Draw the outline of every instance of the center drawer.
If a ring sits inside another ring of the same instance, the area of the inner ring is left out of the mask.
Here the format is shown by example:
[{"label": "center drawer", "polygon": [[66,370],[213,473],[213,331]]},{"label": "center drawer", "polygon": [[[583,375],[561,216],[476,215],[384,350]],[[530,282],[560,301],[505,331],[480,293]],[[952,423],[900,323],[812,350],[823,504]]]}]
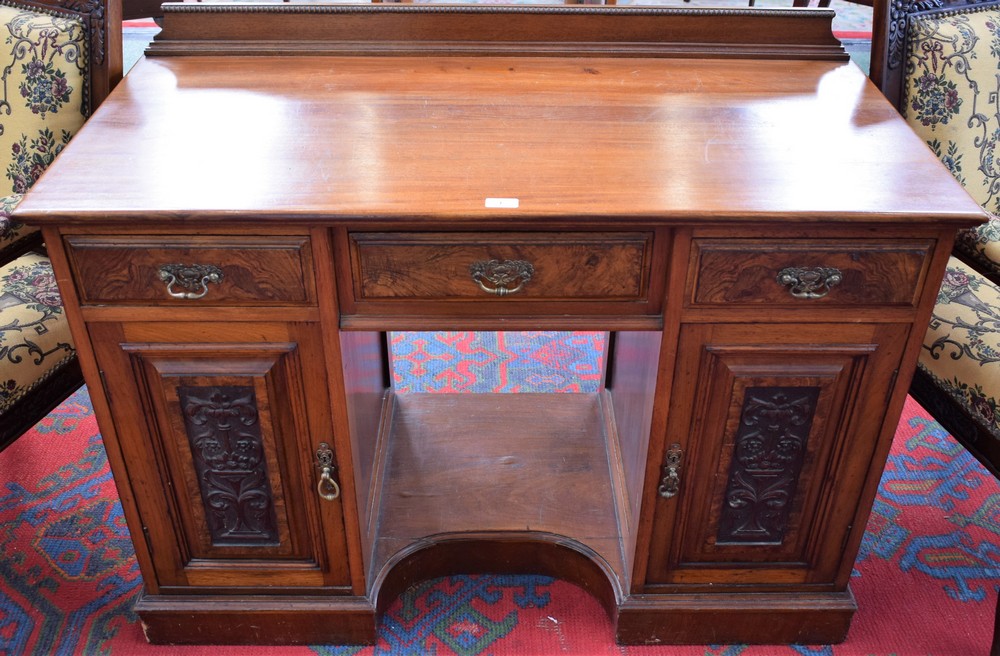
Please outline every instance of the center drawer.
[{"label": "center drawer", "polygon": [[[502,308],[531,303],[532,312],[600,313],[602,306],[621,313],[622,305],[635,304],[637,312],[650,311],[650,264],[654,239],[652,232],[549,233],[401,233],[356,233],[349,233],[352,264],[353,302],[362,308],[368,302],[384,306],[406,306],[411,311],[441,313],[456,305],[469,305],[466,311],[503,312]],[[544,310],[537,308],[540,303],[548,304]]]}]

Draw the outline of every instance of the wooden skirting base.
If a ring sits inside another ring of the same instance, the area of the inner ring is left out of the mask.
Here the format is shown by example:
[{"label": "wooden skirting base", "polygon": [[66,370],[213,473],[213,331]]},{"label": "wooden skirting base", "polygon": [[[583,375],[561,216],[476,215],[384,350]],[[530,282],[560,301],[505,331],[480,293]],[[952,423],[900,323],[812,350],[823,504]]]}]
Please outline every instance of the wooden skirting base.
[{"label": "wooden skirting base", "polygon": [[638,595],[627,598],[619,607],[615,639],[621,644],[729,644],[735,643],[768,644],[835,644],[844,641],[857,607],[852,593],[848,590],[842,593],[685,594],[657,595]]},{"label": "wooden skirting base", "polygon": [[146,638],[151,644],[193,644],[240,645],[263,644],[313,645],[318,644],[373,644],[376,637],[376,615],[374,607],[364,597],[296,596],[233,596],[153,595],[143,594],[136,603],[135,609],[141,620]]},{"label": "wooden skirting base", "polygon": [[[630,596],[608,610],[616,627],[616,641],[621,644],[835,644],[845,640],[856,605],[850,590],[842,593],[681,594]],[[373,644],[376,638],[376,607],[365,598],[318,596],[243,596],[143,595],[135,605],[148,640],[154,644],[299,644]],[[607,605],[607,589],[583,585]],[[385,588],[397,588],[398,580]],[[584,580],[593,583],[592,575]]]}]

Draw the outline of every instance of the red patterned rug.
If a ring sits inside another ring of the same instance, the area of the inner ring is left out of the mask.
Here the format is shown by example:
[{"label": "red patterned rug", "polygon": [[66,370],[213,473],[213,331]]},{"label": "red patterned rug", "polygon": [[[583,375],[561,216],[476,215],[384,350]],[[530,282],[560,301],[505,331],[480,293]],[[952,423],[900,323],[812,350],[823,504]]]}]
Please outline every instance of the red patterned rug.
[{"label": "red patterned rug", "polygon": [[[986,653],[991,634],[1000,568],[1000,485],[912,401],[907,402],[851,584],[860,608],[846,642],[835,646],[750,647],[739,645],[676,647],[620,647],[613,643],[610,622],[596,601],[572,585],[544,577],[457,577],[426,582],[410,590],[388,610],[375,647],[327,646],[299,647],[155,647],[147,645],[131,606],[141,581],[87,394],[82,390],[0,455],[0,655],[105,654],[119,655],[292,656],[480,655],[759,656],[829,655],[848,656],[965,656]],[[413,376],[422,376],[422,388],[443,391],[578,391],[598,384],[603,340],[591,333],[427,333],[394,335],[396,383],[401,388],[414,387]]]}]

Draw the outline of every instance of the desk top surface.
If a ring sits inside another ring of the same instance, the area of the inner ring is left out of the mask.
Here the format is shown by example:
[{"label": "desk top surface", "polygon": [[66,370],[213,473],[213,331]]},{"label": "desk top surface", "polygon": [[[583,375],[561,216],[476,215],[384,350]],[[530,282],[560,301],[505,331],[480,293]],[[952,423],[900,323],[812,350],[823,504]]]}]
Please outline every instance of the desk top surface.
[{"label": "desk top surface", "polygon": [[69,222],[97,217],[123,220],[158,213],[202,222],[299,217],[410,219],[436,218],[479,225],[492,221],[567,216],[582,222],[610,218],[691,222],[715,218],[739,221],[976,221],[982,213],[855,65],[820,61],[657,58],[497,57],[184,56],[142,59],[78,134],[21,205],[18,214],[35,222]]}]

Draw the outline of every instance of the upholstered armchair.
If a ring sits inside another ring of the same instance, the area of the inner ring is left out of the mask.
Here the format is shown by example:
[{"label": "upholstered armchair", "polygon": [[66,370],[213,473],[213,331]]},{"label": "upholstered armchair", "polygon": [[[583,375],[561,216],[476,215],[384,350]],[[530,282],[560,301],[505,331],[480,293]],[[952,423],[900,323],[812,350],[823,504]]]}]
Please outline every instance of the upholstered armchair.
[{"label": "upholstered armchair", "polygon": [[[996,0],[890,0],[875,4],[871,78],[960,183],[992,216],[987,223],[959,234],[924,340],[918,367],[910,394],[995,475],[1000,477],[1000,216],[1000,90],[1000,3]],[[991,654],[1000,655],[1000,603]]]},{"label": "upholstered armchair", "polygon": [[55,280],[37,228],[20,224],[10,214],[27,190],[57,156],[122,75],[120,0],[50,0],[34,2],[0,0],[0,76],[0,165],[5,173],[0,180],[0,449],[8,445],[82,384],[74,347]]},{"label": "upholstered armchair", "polygon": [[[876,6],[876,31],[873,35],[872,77],[917,133],[972,196],[990,213],[1000,213],[1000,16],[1000,1],[969,4],[972,0],[940,0],[916,2],[899,0]],[[913,396],[994,473],[1000,475],[1000,249],[1000,219],[995,216],[989,222],[959,235],[928,331],[912,390]]]}]

